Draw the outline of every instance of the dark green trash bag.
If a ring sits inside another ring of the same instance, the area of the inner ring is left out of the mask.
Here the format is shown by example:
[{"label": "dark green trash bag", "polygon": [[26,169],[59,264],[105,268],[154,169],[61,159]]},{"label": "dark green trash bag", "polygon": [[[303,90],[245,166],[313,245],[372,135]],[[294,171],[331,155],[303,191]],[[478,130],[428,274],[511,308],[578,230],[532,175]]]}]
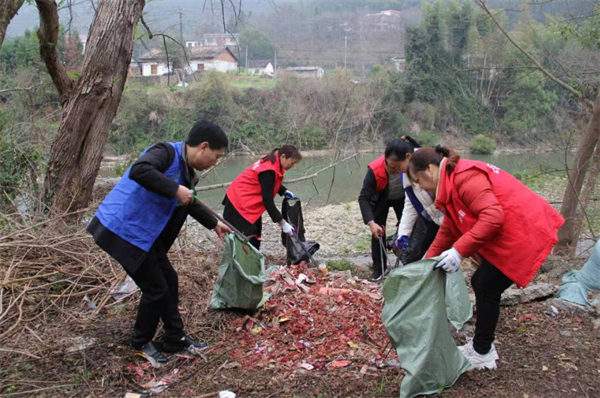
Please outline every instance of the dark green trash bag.
[{"label": "dark green trash bag", "polygon": [[238,309],[254,310],[263,305],[263,286],[266,280],[265,271],[264,257],[256,248],[242,240],[232,233],[225,235],[225,243],[219,268],[219,275],[213,291],[213,295],[210,304],[210,309],[240,308]]},{"label": "dark green trash bag", "polygon": [[[415,262],[393,270],[387,277],[383,286],[384,305],[381,316],[389,337],[398,354],[399,362],[406,372],[400,387],[400,398],[409,398],[423,394],[432,394],[454,384],[460,375],[468,369],[469,363],[458,350],[451,334],[445,302],[446,276],[442,270],[431,270],[436,259],[429,259]],[[470,306],[467,295],[459,295],[462,301],[461,306]],[[466,310],[456,312],[466,314]]]}]

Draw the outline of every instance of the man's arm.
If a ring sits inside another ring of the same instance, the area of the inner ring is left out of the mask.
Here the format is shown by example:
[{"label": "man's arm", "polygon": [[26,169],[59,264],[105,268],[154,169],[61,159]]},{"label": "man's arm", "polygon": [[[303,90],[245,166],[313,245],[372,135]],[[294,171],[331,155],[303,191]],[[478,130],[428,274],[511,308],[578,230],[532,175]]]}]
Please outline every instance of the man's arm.
[{"label": "man's arm", "polygon": [[169,144],[163,143],[158,143],[151,148],[136,161],[131,168],[129,177],[143,187],[151,191],[166,197],[174,198],[179,186],[178,182],[171,180],[164,174],[171,164],[175,156],[175,151]]}]

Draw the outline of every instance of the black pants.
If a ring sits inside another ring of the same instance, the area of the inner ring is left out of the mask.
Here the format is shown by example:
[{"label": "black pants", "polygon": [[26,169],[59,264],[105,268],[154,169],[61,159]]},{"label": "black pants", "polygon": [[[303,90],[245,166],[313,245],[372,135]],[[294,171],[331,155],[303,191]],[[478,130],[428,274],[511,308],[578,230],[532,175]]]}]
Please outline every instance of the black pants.
[{"label": "black pants", "polygon": [[146,258],[135,273],[129,274],[140,289],[142,294],[138,308],[137,318],[134,327],[134,333],[132,344],[134,348],[139,348],[144,344],[152,340],[157,330],[159,319],[162,320],[166,337],[170,339],[178,339],[184,336],[183,323],[178,308],[178,275],[171,265],[167,257],[166,250],[162,249],[159,244],[155,244],[151,249]]},{"label": "black pants", "polygon": [[[400,220],[402,214],[404,203],[404,198],[397,200],[388,200],[383,203],[379,203],[375,206],[374,213],[374,222],[385,227],[387,220],[390,208],[393,208],[398,220]],[[384,245],[381,249],[379,239],[371,237],[371,250],[373,265],[373,270],[374,274],[379,275],[381,272],[383,262],[383,269],[387,268],[387,257],[385,254],[385,235],[381,238]],[[383,259],[381,253],[383,250]]]},{"label": "black pants", "polygon": [[439,228],[439,226],[433,222],[425,221],[422,217],[418,216],[409,241],[408,249],[399,256],[404,265],[421,260],[426,253],[435,238]]},{"label": "black pants", "polygon": [[249,238],[249,242],[258,250],[260,249],[260,240],[262,232],[262,217],[259,217],[257,221],[253,224],[247,221],[236,209],[226,196],[225,197],[222,202],[224,205],[223,218],[230,223],[241,232]]},{"label": "black pants", "polygon": [[475,333],[473,340],[474,350],[481,354],[487,353],[491,348],[500,312],[500,303],[501,295],[513,282],[507,277],[497,268],[486,260],[484,258],[482,263],[472,277],[471,282],[475,294],[476,302],[476,311],[477,315]]}]

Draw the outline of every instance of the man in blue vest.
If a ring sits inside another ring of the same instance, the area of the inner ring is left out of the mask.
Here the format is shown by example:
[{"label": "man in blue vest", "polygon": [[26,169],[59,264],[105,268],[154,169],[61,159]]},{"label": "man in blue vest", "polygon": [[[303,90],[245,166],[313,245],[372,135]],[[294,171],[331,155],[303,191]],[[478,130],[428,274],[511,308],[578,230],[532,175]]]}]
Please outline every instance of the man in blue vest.
[{"label": "man in blue vest", "polygon": [[163,351],[171,353],[186,350],[193,353],[205,348],[206,344],[192,340],[184,331],[182,319],[178,309],[178,277],[167,256],[169,250],[189,214],[207,228],[212,229],[222,238],[230,229],[194,202],[192,188],[199,182],[194,170],[204,170],[216,164],[228,145],[228,138],[220,127],[208,121],[199,121],[192,128],[185,142],[159,143],[145,150],[101,203],[87,229],[99,246],[120,263],[142,292],[133,333],[132,345],[140,354],[157,367],[169,361],[153,343],[159,320],[163,321],[164,334],[158,345]]}]

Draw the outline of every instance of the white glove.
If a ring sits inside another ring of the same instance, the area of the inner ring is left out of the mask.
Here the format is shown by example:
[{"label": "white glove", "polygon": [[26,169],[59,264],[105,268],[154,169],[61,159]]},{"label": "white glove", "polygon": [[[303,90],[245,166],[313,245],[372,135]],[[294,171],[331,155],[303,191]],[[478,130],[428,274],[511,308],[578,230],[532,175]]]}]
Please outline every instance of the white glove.
[{"label": "white glove", "polygon": [[295,230],[293,226],[287,222],[286,221],[282,221],[284,222],[280,225],[281,227],[282,232],[286,234],[291,235],[295,233]]},{"label": "white glove", "polygon": [[463,259],[462,255],[453,247],[441,253],[439,261],[434,265],[433,270],[441,268],[448,273],[453,273],[458,271],[460,264]]}]

